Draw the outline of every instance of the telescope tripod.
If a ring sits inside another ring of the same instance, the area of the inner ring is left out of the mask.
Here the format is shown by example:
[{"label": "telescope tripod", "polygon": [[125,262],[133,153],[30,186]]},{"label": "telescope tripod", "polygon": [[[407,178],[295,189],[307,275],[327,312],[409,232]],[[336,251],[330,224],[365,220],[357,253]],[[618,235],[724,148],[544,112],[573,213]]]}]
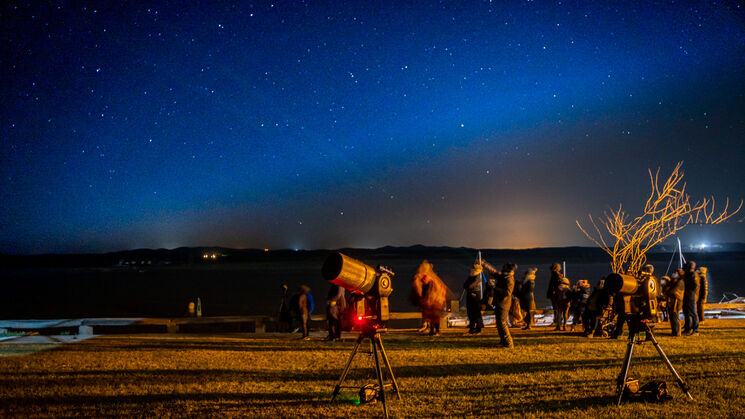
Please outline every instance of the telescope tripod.
[{"label": "telescope tripod", "polygon": [[693,399],[688,386],[677,372],[664,352],[655,337],[651,329],[645,320],[637,319],[633,319],[629,321],[629,334],[626,353],[622,369],[617,379],[617,388],[618,400],[617,405],[621,404],[624,393],[625,385],[628,377],[628,373],[635,344],[640,341],[639,333],[643,331],[647,333],[647,340],[651,340],[652,343],[667,367],[673,375],[681,389],[691,401]]},{"label": "telescope tripod", "polygon": [[[374,366],[379,388],[379,398],[382,403],[384,417],[388,419],[388,413],[385,395],[385,387],[391,387],[396,394],[399,400],[401,400],[399,389],[389,361],[383,346],[381,334],[386,329],[379,329],[371,331],[362,331],[359,336],[337,384],[333,392],[332,401],[336,398],[342,388],[357,388],[350,386],[342,386],[351,366],[353,360],[358,351],[359,347],[363,340],[369,339],[371,346],[371,353],[374,359]],[[380,363],[380,358],[382,358],[390,378],[391,383],[384,384],[383,372]]]}]

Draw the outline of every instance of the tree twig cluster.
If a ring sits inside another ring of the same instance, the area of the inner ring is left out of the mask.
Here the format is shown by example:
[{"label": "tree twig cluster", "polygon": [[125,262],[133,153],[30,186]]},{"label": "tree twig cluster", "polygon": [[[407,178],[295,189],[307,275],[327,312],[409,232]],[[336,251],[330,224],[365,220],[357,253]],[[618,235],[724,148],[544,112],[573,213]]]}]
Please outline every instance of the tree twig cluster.
[{"label": "tree twig cluster", "polygon": [[576,223],[584,234],[611,257],[611,272],[638,276],[646,261],[646,253],[651,249],[687,226],[693,224],[721,224],[739,212],[743,205],[742,199],[737,209],[731,210],[728,198],[723,209],[718,211],[713,197],[692,202],[686,191],[686,184],[683,180],[684,175],[681,169],[683,163],[681,160],[660,187],[660,169],[653,173],[649,168],[651,188],[649,196],[640,215],[632,218],[621,205],[616,209],[604,213],[602,218],[597,219],[589,215],[589,224],[591,228],[585,229],[577,219]]}]

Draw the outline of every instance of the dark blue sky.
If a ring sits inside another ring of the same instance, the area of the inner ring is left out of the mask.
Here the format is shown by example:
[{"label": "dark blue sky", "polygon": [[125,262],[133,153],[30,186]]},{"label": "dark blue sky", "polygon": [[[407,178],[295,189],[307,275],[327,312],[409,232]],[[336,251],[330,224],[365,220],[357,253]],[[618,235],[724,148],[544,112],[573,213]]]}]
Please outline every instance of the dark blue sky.
[{"label": "dark blue sky", "polygon": [[[743,197],[745,173],[745,10],[740,2],[662,2],[634,6],[631,2],[290,2],[264,3],[164,2],[141,6],[133,2],[9,2],[2,4],[1,52],[0,253],[103,251],[131,248],[218,245],[236,247],[305,248],[425,244],[482,247],[523,247],[589,244],[573,221],[622,202],[631,210],[642,205],[647,189],[646,168],[661,166],[667,171],[683,159],[691,194]],[[745,241],[745,229],[742,224],[689,228],[687,240]]]}]

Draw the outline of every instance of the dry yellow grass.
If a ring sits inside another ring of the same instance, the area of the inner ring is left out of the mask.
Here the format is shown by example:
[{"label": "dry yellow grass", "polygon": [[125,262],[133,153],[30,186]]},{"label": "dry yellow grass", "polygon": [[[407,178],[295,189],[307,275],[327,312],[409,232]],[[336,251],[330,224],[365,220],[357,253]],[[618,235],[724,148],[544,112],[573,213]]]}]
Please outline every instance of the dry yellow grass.
[{"label": "dry yellow grass", "polygon": [[[332,390],[352,347],[352,341],[332,343],[317,341],[305,342],[292,336],[216,335],[105,336],[28,355],[0,358],[0,416],[143,416],[364,417],[381,416],[380,404],[355,406],[356,393],[344,393],[341,402],[329,403]],[[649,343],[638,348],[630,374],[645,382],[654,378],[666,378],[675,400],[662,404],[631,403],[616,408],[614,400],[614,381],[619,371],[626,344],[625,340],[588,339],[541,329],[515,333],[515,350],[499,349],[494,328],[480,337],[463,337],[450,331],[437,339],[398,333],[385,334],[384,341],[402,391],[403,401],[389,400],[391,416],[472,416],[639,417],[745,417],[745,320],[707,320],[698,337],[674,339],[666,336],[669,329],[659,326],[658,339],[680,373],[690,384],[695,401],[687,401]],[[370,356],[358,354],[347,384],[360,386],[373,382]],[[0,351],[20,350],[8,344],[0,344]]]}]

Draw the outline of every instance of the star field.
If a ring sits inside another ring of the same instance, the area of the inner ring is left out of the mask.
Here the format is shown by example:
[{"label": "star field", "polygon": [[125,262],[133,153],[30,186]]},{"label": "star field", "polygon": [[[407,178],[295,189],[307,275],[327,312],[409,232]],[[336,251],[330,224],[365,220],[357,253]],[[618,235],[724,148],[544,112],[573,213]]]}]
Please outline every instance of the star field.
[{"label": "star field", "polygon": [[[637,5],[626,2],[342,2],[211,3],[45,2],[40,4],[10,1],[1,6],[2,106],[0,165],[0,253],[107,251],[129,248],[210,245],[265,248],[327,248],[422,244],[482,247],[518,247],[588,245],[573,220],[621,202],[632,209],[647,193],[647,167],[668,169],[683,159],[691,193],[742,198],[745,167],[745,13],[741,3],[663,2]],[[742,224],[696,228],[689,233],[708,240],[745,241]]]}]

